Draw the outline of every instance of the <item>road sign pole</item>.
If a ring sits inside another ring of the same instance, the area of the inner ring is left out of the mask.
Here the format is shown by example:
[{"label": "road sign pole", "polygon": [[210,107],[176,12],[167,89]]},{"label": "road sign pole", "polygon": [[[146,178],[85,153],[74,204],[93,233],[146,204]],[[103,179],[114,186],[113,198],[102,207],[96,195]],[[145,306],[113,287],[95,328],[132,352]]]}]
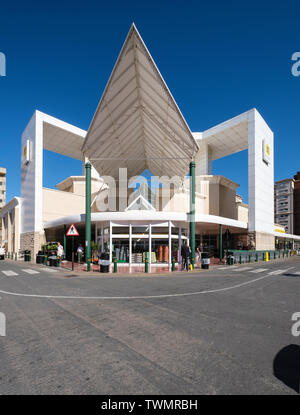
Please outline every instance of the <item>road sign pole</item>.
[{"label": "road sign pole", "polygon": [[90,271],[91,251],[91,165],[88,161],[85,165],[86,173],[86,205],[85,226],[85,230],[86,250],[86,255],[87,269],[88,273]]},{"label": "road sign pole", "polygon": [[72,236],[72,271],[74,271],[74,236]]}]

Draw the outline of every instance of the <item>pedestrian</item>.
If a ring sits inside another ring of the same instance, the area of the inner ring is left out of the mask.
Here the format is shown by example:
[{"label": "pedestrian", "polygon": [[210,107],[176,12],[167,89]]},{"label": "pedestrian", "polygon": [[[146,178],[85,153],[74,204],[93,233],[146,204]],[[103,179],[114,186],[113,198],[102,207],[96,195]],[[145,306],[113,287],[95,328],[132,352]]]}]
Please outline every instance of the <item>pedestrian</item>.
[{"label": "pedestrian", "polygon": [[61,246],[60,242],[58,242],[57,247],[57,258],[58,256],[60,263],[63,258],[64,254],[64,249],[62,245]]},{"label": "pedestrian", "polygon": [[196,264],[199,268],[200,267],[201,259],[201,252],[200,247],[197,247],[196,252],[196,259],[195,257]]},{"label": "pedestrian", "polygon": [[80,243],[77,249],[78,263],[80,264],[82,259],[83,253],[83,248],[81,244]]},{"label": "pedestrian", "polygon": [[182,245],[181,251],[182,261],[182,270],[186,269],[188,272],[189,262],[190,250],[188,245]]}]

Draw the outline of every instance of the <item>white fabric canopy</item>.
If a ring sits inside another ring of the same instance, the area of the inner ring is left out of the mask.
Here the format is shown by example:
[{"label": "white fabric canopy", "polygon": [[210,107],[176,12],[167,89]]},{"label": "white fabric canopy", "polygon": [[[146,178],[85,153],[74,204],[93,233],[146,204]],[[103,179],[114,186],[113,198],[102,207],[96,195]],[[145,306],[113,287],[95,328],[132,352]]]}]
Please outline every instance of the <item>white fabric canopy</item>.
[{"label": "white fabric canopy", "polygon": [[133,23],[105,89],[87,134],[82,150],[98,171],[100,175],[110,175],[117,178],[119,167],[127,167],[129,176],[140,174],[144,169],[149,169],[152,174],[160,176],[165,175],[172,176],[176,175],[183,177],[187,174],[190,161],[196,153],[198,146],[186,122],[152,58],[136,28]]}]

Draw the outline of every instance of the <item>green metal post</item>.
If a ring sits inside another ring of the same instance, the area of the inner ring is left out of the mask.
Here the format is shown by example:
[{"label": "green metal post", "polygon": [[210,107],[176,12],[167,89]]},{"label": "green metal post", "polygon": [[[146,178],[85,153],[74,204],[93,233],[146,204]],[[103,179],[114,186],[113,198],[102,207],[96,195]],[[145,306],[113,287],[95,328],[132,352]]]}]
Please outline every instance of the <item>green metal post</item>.
[{"label": "green metal post", "polygon": [[240,254],[239,259],[239,263],[242,264],[242,256]]},{"label": "green metal post", "polygon": [[191,160],[190,165],[190,237],[191,259],[191,263],[194,270],[195,260],[195,162]]},{"label": "green metal post", "polygon": [[85,165],[86,173],[86,209],[85,226],[86,252],[87,272],[88,270],[89,273],[91,264],[90,265],[91,257],[91,165],[88,161]]},{"label": "green metal post", "polygon": [[172,261],[172,272],[176,271],[175,270],[175,258],[173,258]]},{"label": "green metal post", "polygon": [[148,273],[148,258],[145,258],[145,273]]},{"label": "green metal post", "polygon": [[113,263],[114,261],[114,273],[117,273],[117,258],[114,258]]},{"label": "green metal post", "polygon": [[44,260],[44,265],[47,266],[48,260],[48,258],[46,254]]},{"label": "green metal post", "polygon": [[222,240],[222,225],[220,224],[219,242],[220,254],[220,262],[222,261],[223,257],[222,253],[223,255]]},{"label": "green metal post", "polygon": [[255,263],[256,262],[258,262],[258,254],[256,253]]},{"label": "green metal post", "polygon": [[15,261],[17,261],[17,253],[15,253]]}]

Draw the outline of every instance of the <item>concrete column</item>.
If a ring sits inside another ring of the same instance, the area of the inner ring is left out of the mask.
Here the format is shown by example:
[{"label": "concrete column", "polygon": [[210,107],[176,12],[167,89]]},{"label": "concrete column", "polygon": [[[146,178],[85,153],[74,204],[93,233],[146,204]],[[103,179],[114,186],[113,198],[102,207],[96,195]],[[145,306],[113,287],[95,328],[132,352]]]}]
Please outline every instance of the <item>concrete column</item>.
[{"label": "concrete column", "polygon": [[91,165],[88,161],[85,165],[86,171],[86,203],[85,224],[85,236],[86,242],[85,240],[86,248],[86,253],[87,271],[90,271],[91,259],[91,169]]},{"label": "concrete column", "polygon": [[11,219],[9,211],[7,214],[7,232],[8,248],[8,252],[11,252],[12,250],[12,232]]},{"label": "concrete column", "polygon": [[196,176],[205,175],[211,175],[212,173],[212,167],[211,150],[207,144],[206,143],[202,143],[198,141],[199,149],[195,157],[196,167]]}]

